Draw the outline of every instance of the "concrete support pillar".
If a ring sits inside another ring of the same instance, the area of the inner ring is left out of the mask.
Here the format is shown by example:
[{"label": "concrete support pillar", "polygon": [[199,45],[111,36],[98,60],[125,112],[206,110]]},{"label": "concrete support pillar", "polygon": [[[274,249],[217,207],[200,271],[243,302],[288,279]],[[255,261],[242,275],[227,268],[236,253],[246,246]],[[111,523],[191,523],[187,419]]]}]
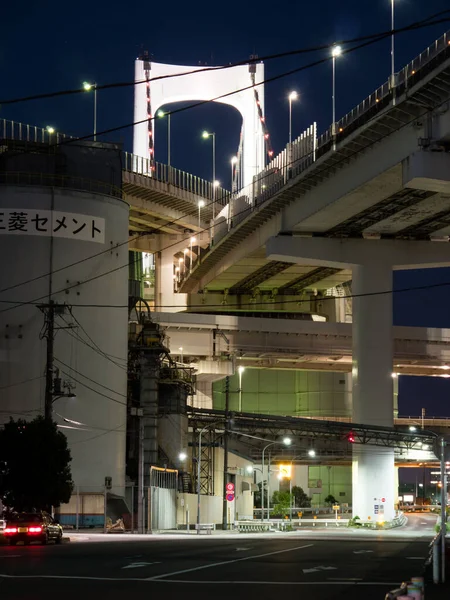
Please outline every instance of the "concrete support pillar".
[{"label": "concrete support pillar", "polygon": [[[392,295],[378,292],[392,289],[392,267],[375,262],[353,267],[353,358],[353,422],[366,424],[393,427],[393,382]],[[369,518],[373,521],[388,521],[395,517],[394,504],[394,449],[361,445],[355,445],[353,451],[353,515],[365,520]]]},{"label": "concrete support pillar", "polygon": [[194,407],[198,408],[213,409],[213,382],[209,380],[197,380],[196,389],[196,394],[194,395],[193,402]]},{"label": "concrete support pillar", "polygon": [[[180,294],[175,291],[174,278],[174,255],[177,250],[175,246],[160,250],[155,255],[155,307],[157,312],[177,312],[184,311],[186,307],[186,294]],[[184,249],[185,243],[179,246]]]},{"label": "concrete support pillar", "polygon": [[353,267],[353,325],[352,329],[353,345],[353,422],[391,427],[393,426],[393,380],[392,376],[393,364],[392,315],[392,293],[379,294],[380,290],[390,292],[392,288],[392,266],[374,263],[367,265],[360,265]]}]

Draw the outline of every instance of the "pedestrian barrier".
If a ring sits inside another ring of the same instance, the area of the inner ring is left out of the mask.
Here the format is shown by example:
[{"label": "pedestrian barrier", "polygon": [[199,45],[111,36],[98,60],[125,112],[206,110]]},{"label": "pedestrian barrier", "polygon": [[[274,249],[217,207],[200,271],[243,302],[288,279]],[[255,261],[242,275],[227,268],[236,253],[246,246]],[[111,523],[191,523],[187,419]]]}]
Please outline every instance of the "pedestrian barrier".
[{"label": "pedestrian barrier", "polygon": [[200,534],[202,531],[206,531],[206,533],[210,535],[212,532],[212,531],[216,529],[216,525],[214,524],[196,524],[196,528],[199,532]]}]

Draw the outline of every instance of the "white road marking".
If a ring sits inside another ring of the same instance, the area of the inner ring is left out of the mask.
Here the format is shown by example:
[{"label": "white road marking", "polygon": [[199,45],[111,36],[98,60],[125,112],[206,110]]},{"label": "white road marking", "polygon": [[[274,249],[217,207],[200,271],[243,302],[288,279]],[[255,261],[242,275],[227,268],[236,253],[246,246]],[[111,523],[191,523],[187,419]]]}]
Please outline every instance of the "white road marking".
[{"label": "white road marking", "polygon": [[357,551],[353,551],[354,554],[358,554],[373,553],[373,551],[371,550],[359,550]]},{"label": "white road marking", "polygon": [[318,567],[306,569],[303,569],[303,573],[310,573],[323,571],[332,570],[337,570],[337,568],[336,567],[324,566],[318,566]]},{"label": "white road marking", "polygon": [[252,547],[248,548],[236,548],[236,550],[237,552],[242,551],[248,551],[252,549]]},{"label": "white road marking", "polygon": [[65,576],[53,575],[14,575],[0,574],[0,578],[11,579],[50,579],[73,580],[102,581],[114,582],[115,581],[132,581],[146,583],[180,584],[229,585],[249,585],[296,586],[348,585],[383,586],[398,586],[398,581],[394,582],[368,582],[348,580],[342,581],[335,581],[331,580],[325,581],[296,581],[292,582],[286,581],[281,581],[277,582],[271,581],[238,581],[240,580],[226,581],[182,580],[174,580],[138,578],[128,577],[129,578],[94,577],[69,575]]},{"label": "white road marking", "polygon": [[277,551],[256,555],[225,561],[210,564],[191,568],[170,573],[162,574],[148,579],[151,580],[156,580],[176,575],[212,568],[219,566],[227,565],[243,561],[266,557],[289,552],[293,552],[297,550],[309,548],[314,546],[314,544],[309,544],[303,546]]},{"label": "white road marking", "polygon": [[424,560],[427,558],[425,557],[406,557],[406,559],[411,560]]},{"label": "white road marking", "polygon": [[161,564],[158,562],[135,562],[121,568],[124,569],[129,569],[140,568],[155,564]]},{"label": "white road marking", "polygon": [[362,578],[328,578],[328,581],[332,581],[349,582],[357,582],[362,581]]}]

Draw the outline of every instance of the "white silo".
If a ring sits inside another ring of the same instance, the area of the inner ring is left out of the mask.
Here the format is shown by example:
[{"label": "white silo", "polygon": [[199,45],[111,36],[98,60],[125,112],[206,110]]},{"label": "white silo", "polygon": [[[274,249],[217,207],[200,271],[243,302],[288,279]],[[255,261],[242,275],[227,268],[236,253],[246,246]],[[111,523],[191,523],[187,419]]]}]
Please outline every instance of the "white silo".
[{"label": "white silo", "polygon": [[55,317],[55,367],[59,368],[62,380],[71,380],[75,385],[75,398],[56,398],[53,404],[54,418],[64,429],[72,454],[72,476],[80,492],[102,492],[106,477],[111,477],[114,493],[123,492],[125,476],[127,357],[128,249],[128,206],[121,198],[121,150],[114,144],[79,143],[52,147],[42,145],[10,144],[0,157],[0,250],[2,258],[0,265],[0,424],[11,416],[29,418],[44,413],[46,349],[43,312],[38,305],[52,300],[57,304],[70,306]]}]

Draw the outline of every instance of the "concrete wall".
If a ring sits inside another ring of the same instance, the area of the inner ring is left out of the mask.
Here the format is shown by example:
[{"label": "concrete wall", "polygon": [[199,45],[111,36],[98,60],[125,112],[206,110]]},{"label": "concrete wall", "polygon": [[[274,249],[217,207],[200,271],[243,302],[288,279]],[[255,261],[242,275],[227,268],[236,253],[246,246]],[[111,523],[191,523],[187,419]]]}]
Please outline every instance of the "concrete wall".
[{"label": "concrete wall", "polygon": [[[350,378],[347,374],[307,371],[281,370],[276,369],[262,370],[246,368],[242,375],[242,410],[246,412],[267,413],[277,415],[316,416],[351,416],[351,401]],[[239,374],[230,377],[230,410],[238,410],[239,402]],[[214,408],[223,409],[225,404],[225,381],[219,381],[214,384]]]},{"label": "concrete wall", "polygon": [[331,493],[340,504],[345,503],[351,504],[352,500],[352,470],[351,466],[331,466],[321,465],[319,466],[310,466],[308,476],[310,486],[314,485],[314,482],[321,482],[321,488],[309,487],[309,494],[312,498],[312,505],[321,506],[325,505],[325,498]]},{"label": "concrete wall", "polygon": [[[177,526],[185,525],[187,521],[190,525],[196,524],[197,518],[197,494],[177,494]],[[221,525],[222,521],[222,496],[210,496],[202,495],[200,498],[201,516],[200,520],[201,524],[210,523]]]},{"label": "concrete wall", "polygon": [[[253,483],[253,474],[246,473],[246,467],[252,466],[252,462],[244,458],[233,453],[228,452],[228,481],[235,483],[235,500],[227,503],[228,509],[228,523],[244,517],[252,517],[253,513],[253,493],[250,491],[243,491],[243,484],[244,482],[250,485]],[[214,488],[215,495],[223,497],[223,461],[224,453],[222,448],[216,448],[215,455]]]}]

